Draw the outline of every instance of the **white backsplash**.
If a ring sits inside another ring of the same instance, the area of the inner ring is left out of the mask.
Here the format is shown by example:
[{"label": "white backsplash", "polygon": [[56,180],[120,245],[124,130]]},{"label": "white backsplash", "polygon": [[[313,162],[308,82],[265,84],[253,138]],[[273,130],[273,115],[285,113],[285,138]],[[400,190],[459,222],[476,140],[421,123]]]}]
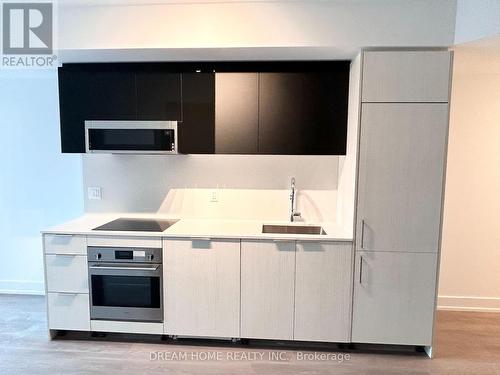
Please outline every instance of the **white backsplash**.
[{"label": "white backsplash", "polygon": [[[83,155],[84,192],[89,187],[100,187],[102,191],[102,200],[90,200],[85,196],[85,208],[87,212],[155,212],[191,218],[240,219],[252,219],[274,221],[288,221],[290,177],[295,176],[298,191],[297,200],[297,208],[306,222],[336,221],[338,169],[338,156],[214,155],[178,155],[172,156],[136,155]],[[212,202],[212,194],[216,190],[217,202]]]},{"label": "white backsplash", "polygon": [[[226,189],[218,189],[218,202],[210,201],[212,189],[170,189],[158,212],[166,213],[181,217],[192,218],[239,219],[248,219],[276,221],[287,221],[289,217],[290,198],[290,190]],[[300,190],[297,196],[297,208],[304,220],[309,222],[328,221],[335,221],[336,207],[336,190]]]}]

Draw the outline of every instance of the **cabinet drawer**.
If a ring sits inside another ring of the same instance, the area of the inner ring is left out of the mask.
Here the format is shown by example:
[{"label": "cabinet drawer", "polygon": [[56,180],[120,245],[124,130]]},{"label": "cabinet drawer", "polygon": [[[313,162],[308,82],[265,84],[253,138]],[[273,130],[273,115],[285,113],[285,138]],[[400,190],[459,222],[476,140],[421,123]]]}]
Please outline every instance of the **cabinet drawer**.
[{"label": "cabinet drawer", "polygon": [[114,236],[110,237],[104,236],[97,236],[93,237],[88,237],[87,242],[88,246],[116,247],[125,247],[148,248],[162,248],[162,239],[159,237],[118,237]]},{"label": "cabinet drawer", "polygon": [[163,334],[164,330],[164,323],[143,322],[121,321],[97,320],[92,320],[90,323],[91,329],[92,331],[103,332],[111,332],[135,334]]},{"label": "cabinet drawer", "polygon": [[85,236],[78,235],[64,234],[56,234],[54,235],[44,235],[44,250],[46,254],[86,254],[86,240]]},{"label": "cabinet drawer", "polygon": [[45,256],[46,263],[47,289],[50,292],[67,292],[88,293],[88,282],[87,257],[80,255],[49,255],[51,254]]},{"label": "cabinet drawer", "polygon": [[450,73],[451,54],[447,51],[368,51],[364,52],[362,102],[448,102]]},{"label": "cabinet drawer", "polygon": [[53,293],[48,293],[48,311],[49,329],[79,330],[84,331],[90,331],[89,299],[89,294],[75,294]]}]

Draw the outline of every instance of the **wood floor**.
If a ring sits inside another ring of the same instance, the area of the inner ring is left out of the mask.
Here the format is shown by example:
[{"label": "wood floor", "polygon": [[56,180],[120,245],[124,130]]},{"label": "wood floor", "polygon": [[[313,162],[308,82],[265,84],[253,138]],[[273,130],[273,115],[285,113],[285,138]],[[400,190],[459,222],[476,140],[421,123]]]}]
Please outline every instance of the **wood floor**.
[{"label": "wood floor", "polygon": [[[182,375],[197,374],[209,375],[240,374],[374,374],[378,375],[407,374],[500,374],[500,314],[492,313],[448,312],[438,312],[436,357],[431,360],[420,354],[377,354],[370,352],[349,351],[331,352],[316,352],[331,355],[329,359],[300,360],[299,356],[307,352],[300,350],[281,350],[274,348],[262,348],[225,345],[221,346],[165,343],[158,339],[112,335],[105,338],[83,338],[77,334],[50,341],[47,336],[44,297],[0,295],[0,374],[178,374]],[[340,363],[340,358],[333,358],[332,354],[344,356],[344,361]],[[160,352],[164,360],[153,360]]]}]

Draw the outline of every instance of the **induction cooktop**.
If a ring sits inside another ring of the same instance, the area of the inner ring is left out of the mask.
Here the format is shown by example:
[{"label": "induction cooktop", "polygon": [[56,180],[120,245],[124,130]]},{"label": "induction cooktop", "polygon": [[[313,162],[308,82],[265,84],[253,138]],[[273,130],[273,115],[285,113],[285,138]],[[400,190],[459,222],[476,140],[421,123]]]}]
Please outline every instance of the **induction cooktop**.
[{"label": "induction cooktop", "polygon": [[162,232],[178,221],[179,220],[164,220],[150,219],[128,218],[120,218],[100,226],[92,229],[98,231],[135,231],[158,232]]}]

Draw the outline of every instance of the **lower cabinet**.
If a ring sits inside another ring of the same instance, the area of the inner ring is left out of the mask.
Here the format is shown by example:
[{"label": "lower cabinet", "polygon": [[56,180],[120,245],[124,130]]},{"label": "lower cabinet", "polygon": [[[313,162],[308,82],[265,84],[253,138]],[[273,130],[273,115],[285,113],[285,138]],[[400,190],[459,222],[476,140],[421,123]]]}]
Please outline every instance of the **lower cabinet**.
[{"label": "lower cabinet", "polygon": [[89,331],[90,329],[89,294],[75,293],[70,293],[50,292],[47,294],[48,302],[48,317],[49,329],[74,330]]},{"label": "lower cabinet", "polygon": [[295,242],[253,241],[241,241],[241,337],[248,338],[274,339],[293,340],[294,290],[295,262]]},{"label": "lower cabinet", "polygon": [[192,336],[237,337],[262,339],[343,342],[349,341],[351,325],[352,265],[352,243],[276,241],[270,240],[242,240],[232,240],[164,239],[164,334]]},{"label": "lower cabinet", "polygon": [[295,268],[295,241],[284,242],[264,241],[241,241],[241,337],[282,340],[293,340],[293,323]]},{"label": "lower cabinet", "polygon": [[437,253],[379,252],[357,252],[355,262],[352,338],[352,342],[366,343],[413,345],[430,346],[432,342],[437,264]]},{"label": "lower cabinet", "polygon": [[[173,238],[163,239],[163,291],[164,323],[127,322],[90,320],[90,313],[86,245],[111,246],[101,237],[66,240],[68,248],[54,235],[45,238],[45,260],[49,330],[73,330],[162,334],[201,337],[242,338],[330,342],[349,342],[351,329],[352,276],[353,250],[351,242],[320,242],[312,241]],[[383,284],[377,295],[364,296],[358,291],[358,317],[372,303],[383,303],[381,309],[389,303],[388,291]],[[147,239],[127,239],[137,247],[159,245],[157,241],[149,243]],[[401,261],[401,265],[394,265],[393,273],[407,265]],[[388,321],[386,317],[380,316],[375,325]],[[369,281],[370,275],[364,270],[363,280]],[[371,319],[376,317],[376,309],[372,307]],[[388,272],[380,276],[385,283]],[[367,254],[365,262],[372,262]],[[366,333],[358,324],[359,332]],[[371,297],[376,301],[365,301]],[[371,342],[363,337],[363,342]]]},{"label": "lower cabinet", "polygon": [[164,276],[164,330],[166,334],[193,336],[233,337],[240,337],[240,240],[204,240],[188,239],[170,240],[164,240],[163,262]]},{"label": "lower cabinet", "polygon": [[295,300],[294,340],[336,342],[348,342],[350,338],[351,323],[352,279],[352,260],[353,246],[349,243],[297,242],[296,255]]},{"label": "lower cabinet", "polygon": [[90,331],[90,317],[87,258],[86,253],[86,236],[60,234],[52,234],[44,236],[44,256],[45,266],[48,318],[48,325],[50,330],[69,330]]}]

